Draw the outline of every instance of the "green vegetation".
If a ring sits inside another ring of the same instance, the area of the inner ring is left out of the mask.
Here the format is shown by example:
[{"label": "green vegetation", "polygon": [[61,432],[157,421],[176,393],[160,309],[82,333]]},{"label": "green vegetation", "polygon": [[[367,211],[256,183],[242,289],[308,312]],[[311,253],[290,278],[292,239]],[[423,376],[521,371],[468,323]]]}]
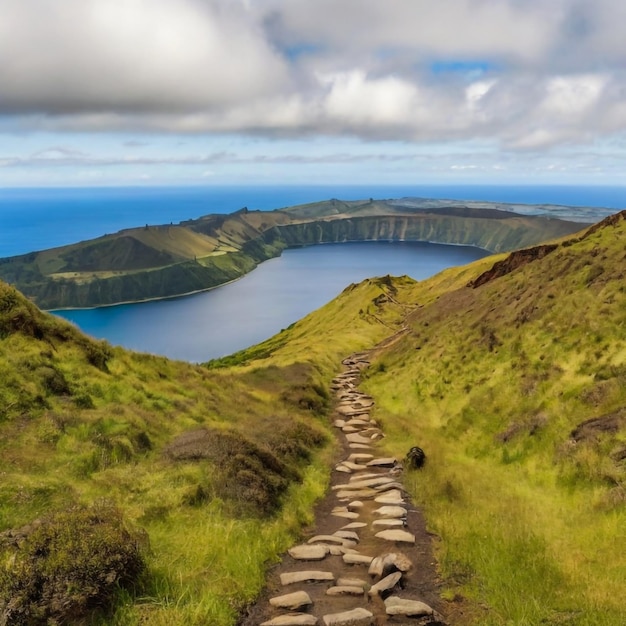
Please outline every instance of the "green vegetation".
[{"label": "green vegetation", "polygon": [[[626,559],[622,547],[626,523],[626,294],[622,273],[626,247],[626,214],[619,214],[577,236],[527,251],[487,258],[462,268],[452,268],[424,282],[382,276],[349,286],[334,300],[262,344],[201,366],[128,352],[89,340],[69,325],[44,314],[12,288],[0,283],[0,532],[0,612],[9,606],[38,615],[57,616],[58,597],[70,616],[98,606],[89,619],[91,624],[210,624],[232,626],[263,585],[264,571],[312,519],[313,504],[325,490],[333,447],[328,425],[328,384],[345,354],[378,345],[362,386],[376,398],[375,418],[384,426],[386,451],[402,457],[413,444],[423,447],[428,458],[423,470],[407,473],[405,483],[424,508],[430,529],[438,536],[437,554],[451,615],[461,606],[456,623],[498,626],[548,624],[615,626],[626,623]],[[75,574],[86,583],[83,596],[63,592],[74,587],[63,556],[79,535],[95,561]],[[109,566],[119,554],[130,560],[128,580]],[[92,524],[95,511],[110,512],[103,523]],[[37,582],[43,575],[54,584],[45,592]],[[44,544],[58,546],[39,559]],[[60,533],[60,527],[75,525],[76,533]]]},{"label": "green vegetation", "polygon": [[[626,247],[626,219],[622,213],[580,239],[573,239],[524,265],[505,263],[503,271],[488,271],[478,287],[464,286],[431,298],[429,281],[415,287],[414,299],[426,303],[407,317],[410,332],[388,349],[380,351],[365,388],[378,399],[377,417],[385,426],[390,450],[400,455],[406,452],[407,442],[424,447],[429,458],[424,471],[410,475],[413,495],[425,508],[431,529],[440,536],[439,557],[450,599],[462,594],[476,602],[475,624],[537,624],[616,625],[626,623],[626,604],[620,591],[626,584],[626,555],[617,547],[623,543],[626,524],[626,339],[624,335],[626,294],[623,283],[623,260]],[[485,261],[469,268],[476,278],[484,272]]]},{"label": "green vegetation", "polygon": [[0,278],[14,285],[43,308],[87,307],[175,296],[212,288],[241,277],[265,260],[280,255],[285,248],[320,243],[370,240],[423,241],[471,245],[495,252],[511,250],[572,233],[580,229],[581,224],[539,217],[526,217],[496,209],[486,203],[471,203],[469,207],[427,200],[345,202],[331,200],[313,204],[267,212],[241,210],[229,215],[211,215],[177,225],[149,226],[126,230],[89,241],[0,260]]}]

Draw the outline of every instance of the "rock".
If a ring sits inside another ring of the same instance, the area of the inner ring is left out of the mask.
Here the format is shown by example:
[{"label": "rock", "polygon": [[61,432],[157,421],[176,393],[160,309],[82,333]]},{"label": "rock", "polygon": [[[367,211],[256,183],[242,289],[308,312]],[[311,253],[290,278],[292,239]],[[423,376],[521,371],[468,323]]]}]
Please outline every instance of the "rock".
[{"label": "rock", "polygon": [[337,581],[337,585],[339,586],[360,587],[362,590],[369,587],[369,582],[362,579],[356,578],[339,578]]},{"label": "rock", "polygon": [[356,532],[347,530],[339,530],[334,533],[333,534],[341,538],[351,540],[357,542],[359,541],[359,536]]},{"label": "rock", "polygon": [[366,479],[375,478],[380,478],[380,474],[378,473],[371,472],[367,472],[365,473],[361,473],[357,476],[352,476],[348,479],[350,483],[359,482]]},{"label": "rock", "polygon": [[296,560],[302,560],[315,561],[324,559],[327,555],[329,551],[327,546],[321,545],[299,545],[293,547],[288,550],[289,555]]},{"label": "rock", "polygon": [[372,423],[368,420],[360,419],[351,419],[344,425],[348,426],[359,427],[366,426],[370,426],[371,424]]},{"label": "rock", "polygon": [[299,591],[292,593],[283,595],[272,598],[269,601],[272,606],[295,611],[305,606],[311,605],[312,601],[309,594],[304,591]]},{"label": "rock", "polygon": [[323,621],[325,626],[372,626],[374,623],[374,617],[372,613],[366,609],[362,608],[357,608],[350,611],[325,615]]},{"label": "rock", "polygon": [[340,472],[347,473],[352,473],[352,470],[342,464],[338,464],[335,468],[335,470]]},{"label": "rock", "polygon": [[355,443],[349,443],[349,448],[354,449],[371,449],[371,445],[368,443],[369,444]]},{"label": "rock", "polygon": [[355,500],[347,504],[347,506],[348,510],[352,510],[356,509],[357,510],[363,508],[363,502],[359,500]]},{"label": "rock", "polygon": [[385,505],[373,511],[376,515],[382,518],[403,518],[407,516],[407,511],[404,507],[395,505]]},{"label": "rock", "polygon": [[365,468],[365,466],[361,465],[348,461],[343,461],[343,462],[339,464],[345,467],[346,467],[352,471],[363,471]]},{"label": "rock", "polygon": [[365,463],[373,459],[375,457],[371,454],[363,453],[353,453],[349,455],[347,460],[356,463],[361,462]]},{"label": "rock", "polygon": [[346,435],[346,440],[350,443],[356,443],[360,444],[367,445],[371,444],[371,440],[369,438],[365,437],[358,433],[352,433]]},{"label": "rock", "polygon": [[376,537],[389,541],[410,543],[414,545],[416,540],[414,535],[408,531],[397,529],[390,529],[386,530],[380,531],[375,534]]},{"label": "rock", "polygon": [[347,519],[358,519],[359,515],[358,513],[354,512],[347,511],[345,512],[334,512],[330,514],[334,516]]},{"label": "rock", "polygon": [[430,606],[420,601],[415,600],[403,599],[397,596],[390,596],[384,601],[387,615],[402,615],[414,617],[433,615],[434,611]]},{"label": "rock", "polygon": [[335,579],[333,573],[326,571],[320,571],[311,570],[307,571],[300,571],[280,574],[281,585],[285,586],[291,584],[308,581],[306,582],[330,581],[334,582]]},{"label": "rock", "polygon": [[374,487],[377,492],[382,493],[392,490],[399,489],[403,488],[402,484],[396,481],[390,477],[389,480],[390,482],[379,485]]},{"label": "rock", "polygon": [[375,557],[370,565],[368,572],[371,576],[378,577],[384,577],[395,571],[406,572],[412,567],[412,563],[406,555],[394,552],[385,554]]},{"label": "rock", "polygon": [[293,613],[291,614],[285,615],[274,618],[268,621],[263,622],[260,626],[316,626],[318,622],[317,618],[313,615],[302,613]]},{"label": "rock", "polygon": [[388,575],[372,586],[368,592],[369,596],[375,596],[383,593],[395,587],[402,577],[402,572],[398,571]]},{"label": "rock", "polygon": [[360,554],[356,553],[348,553],[343,555],[343,559],[344,563],[353,565],[360,564],[369,565],[373,559],[373,557]]},{"label": "rock", "polygon": [[372,522],[372,526],[385,527],[397,527],[404,526],[405,522],[401,519],[380,519]]},{"label": "rock", "polygon": [[340,530],[344,530],[357,529],[363,528],[367,526],[367,522],[352,522],[342,527]]},{"label": "rock", "polygon": [[326,590],[326,595],[332,596],[351,595],[362,596],[364,593],[364,588],[360,586],[354,586],[338,585],[330,588]]},{"label": "rock", "polygon": [[369,467],[393,467],[397,464],[397,460],[393,457],[384,457],[382,458],[376,458],[369,461],[366,465]]},{"label": "rock", "polygon": [[380,504],[397,505],[402,506],[405,502],[402,496],[396,495],[389,495],[387,492],[383,495],[375,498],[375,502]]},{"label": "rock", "polygon": [[360,429],[354,426],[348,425],[346,425],[341,428],[342,432],[347,433],[355,433],[360,431]]},{"label": "rock", "polygon": [[347,490],[336,492],[336,497],[341,500],[350,500],[356,497],[357,498],[370,499],[376,496],[378,492],[377,492],[372,489],[363,489],[359,490],[351,491]]},{"label": "rock", "polygon": [[357,477],[357,479],[346,484],[336,485],[332,486],[332,490],[337,491],[343,489],[359,489],[377,486],[387,484],[394,482],[392,478],[383,476],[375,476],[370,478]]},{"label": "rock", "polygon": [[334,421],[334,426],[338,428],[342,428],[346,425],[346,421],[341,419],[338,419]]},{"label": "rock", "polygon": [[316,544],[321,542],[326,543],[330,543],[339,544],[344,546],[348,544],[352,543],[343,538],[339,536],[333,535],[317,535],[308,540],[307,544]]}]

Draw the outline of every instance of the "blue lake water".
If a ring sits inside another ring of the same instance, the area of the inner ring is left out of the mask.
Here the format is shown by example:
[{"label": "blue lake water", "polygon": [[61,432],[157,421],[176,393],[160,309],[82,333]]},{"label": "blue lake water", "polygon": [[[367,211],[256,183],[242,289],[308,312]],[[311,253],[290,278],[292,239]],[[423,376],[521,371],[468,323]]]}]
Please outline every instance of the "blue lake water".
[{"label": "blue lake water", "polygon": [[[334,297],[348,284],[373,275],[407,274],[421,280],[449,266],[467,263],[481,255],[480,251],[464,248],[410,244],[363,243],[313,247],[285,252],[281,258],[268,261],[240,281],[203,294],[165,301],[61,313],[91,335],[128,347],[192,361],[200,361],[230,353],[265,339]],[[590,210],[556,211],[555,215],[587,221],[596,221],[626,206],[626,187],[440,185],[436,186],[312,186],[73,188],[0,189],[0,258],[66,244],[145,224],[174,223],[212,213],[227,213],[243,208],[268,210],[332,198],[350,199],[414,197],[596,207]]]},{"label": "blue lake water", "polygon": [[132,349],[164,355],[177,359],[199,362],[234,352],[264,340],[324,304],[337,295],[349,284],[372,276],[408,274],[416,279],[424,279],[448,267],[466,264],[487,254],[477,248],[420,243],[363,242],[357,243],[320,245],[284,251],[281,257],[267,261],[238,281],[210,291],[180,298],[92,309],[58,311],[59,315],[72,321],[89,334]]}]

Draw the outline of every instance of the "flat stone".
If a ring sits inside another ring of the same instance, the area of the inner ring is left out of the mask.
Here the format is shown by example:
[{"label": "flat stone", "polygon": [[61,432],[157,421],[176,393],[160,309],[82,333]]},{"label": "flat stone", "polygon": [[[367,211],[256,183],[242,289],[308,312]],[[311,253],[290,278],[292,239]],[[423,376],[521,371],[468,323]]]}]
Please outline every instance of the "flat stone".
[{"label": "flat stone", "polygon": [[342,526],[340,530],[345,530],[358,529],[363,528],[367,526],[367,522],[353,522],[343,526]]},{"label": "flat stone", "polygon": [[346,421],[341,419],[338,419],[334,421],[334,426],[338,428],[342,428],[346,425]]},{"label": "flat stone", "polygon": [[343,577],[337,580],[337,585],[340,586],[358,587],[362,590],[369,587],[370,585],[368,581],[359,578]]},{"label": "flat stone", "polygon": [[342,464],[340,464],[335,467],[335,470],[340,472],[352,474],[352,470]]},{"label": "flat stone", "polygon": [[270,598],[269,602],[272,606],[291,610],[295,611],[305,606],[311,605],[312,601],[308,593],[304,591],[300,591]]},{"label": "flat stone", "polygon": [[349,478],[349,482],[352,483],[359,481],[360,481],[371,478],[379,478],[381,477],[379,473],[370,472],[366,472],[366,473],[359,474],[358,476],[353,476]]},{"label": "flat stone", "polygon": [[331,515],[333,516],[342,518],[347,519],[358,519],[359,515],[358,513],[349,511],[345,511],[345,512],[340,511],[338,512],[332,512]]},{"label": "flat stone", "polygon": [[381,493],[392,490],[399,489],[403,488],[402,484],[398,482],[393,478],[389,476],[388,480],[391,481],[374,487],[377,492]]},{"label": "flat stone", "polygon": [[387,615],[402,615],[414,617],[433,615],[434,611],[430,606],[420,601],[415,600],[403,599],[397,596],[389,596],[384,602]]},{"label": "flat stone", "polygon": [[360,461],[365,463],[374,458],[373,454],[363,453],[353,453],[349,455],[347,460],[356,463]]},{"label": "flat stone", "polygon": [[[356,553],[357,551],[350,547],[345,546],[341,545],[328,545],[329,554],[333,556],[341,556],[348,553]],[[352,544],[355,545],[357,544]]]},{"label": "flat stone", "polygon": [[373,487],[394,482],[392,478],[384,476],[377,476],[370,478],[364,478],[361,480],[355,480],[345,484],[336,485],[332,487],[332,490],[337,491],[341,489],[359,489]]},{"label": "flat stone", "polygon": [[397,505],[402,506],[405,502],[402,496],[394,495],[390,495],[386,493],[383,495],[379,496],[374,499],[375,502],[381,504],[393,505]]},{"label": "flat stone", "polygon": [[388,575],[372,586],[368,592],[369,596],[374,596],[378,595],[395,587],[402,577],[402,572],[398,571]]},{"label": "flat stone", "polygon": [[369,445],[371,442],[370,438],[365,437],[358,433],[351,433],[346,435],[346,440],[350,443],[356,443],[365,445]]},{"label": "flat stone", "polygon": [[368,420],[360,419],[351,419],[344,425],[349,426],[357,427],[366,426],[370,426],[371,424],[372,423]]},{"label": "flat stone", "polygon": [[326,571],[312,570],[304,571],[300,571],[280,574],[280,579],[283,586],[296,583],[303,582],[334,581],[335,579],[333,573]]},{"label": "flat stone", "polygon": [[392,505],[385,505],[373,511],[376,515],[382,518],[402,518],[407,515],[407,511],[404,507],[400,506]]},{"label": "flat stone", "polygon": [[340,500],[351,500],[355,498],[366,499],[370,499],[376,496],[378,492],[377,492],[372,489],[361,489],[357,490],[345,490],[336,492],[336,497]]},{"label": "flat stone", "polygon": [[300,545],[292,547],[288,550],[288,554],[293,558],[297,560],[317,561],[325,558],[329,552],[327,546],[321,545]]},{"label": "flat stone", "polygon": [[285,615],[274,618],[268,621],[263,622],[260,626],[316,626],[318,622],[317,618],[313,615],[302,613],[293,613],[291,614]]},{"label": "flat stone", "polygon": [[339,536],[331,535],[317,535],[308,540],[307,544],[316,544],[321,542],[326,543],[333,543],[342,545],[346,545],[346,539]]},{"label": "flat stone", "polygon": [[348,425],[347,424],[341,428],[342,432],[347,433],[353,433],[360,432],[361,429],[354,426]]},{"label": "flat stone", "polygon": [[354,449],[362,449],[360,450],[367,449],[371,449],[371,444],[353,443],[349,443],[349,448]]},{"label": "flat stone", "polygon": [[374,623],[374,617],[372,613],[366,609],[362,608],[357,608],[352,610],[339,613],[330,614],[323,616],[323,621],[326,626],[372,626]]},{"label": "flat stone", "polygon": [[333,534],[341,538],[350,540],[358,542],[359,540],[359,536],[356,532],[347,530],[339,530],[334,533]]},{"label": "flat stone", "polygon": [[414,545],[416,540],[414,535],[408,531],[397,529],[389,529],[387,530],[380,531],[375,534],[376,537],[389,541],[410,543]]},{"label": "flat stone", "polygon": [[357,510],[363,508],[364,505],[362,501],[358,500],[355,500],[347,504],[347,508],[350,510]]},{"label": "flat stone", "polygon": [[381,458],[376,458],[369,461],[366,465],[369,467],[394,467],[397,463],[397,459],[393,457],[383,457]]},{"label": "flat stone", "polygon": [[370,565],[373,557],[360,554],[356,553],[349,553],[342,556],[344,563],[353,565],[357,564]]},{"label": "flat stone", "polygon": [[364,593],[364,588],[360,586],[356,586],[338,585],[330,588],[326,590],[326,595],[332,596],[353,595],[362,596]]},{"label": "flat stone", "polygon": [[401,519],[380,519],[372,522],[372,526],[379,527],[397,527],[404,526],[404,521]]},{"label": "flat stone", "polygon": [[351,472],[358,471],[362,471],[366,468],[361,464],[354,463],[350,461],[343,461],[338,465],[340,465],[347,468],[351,470]]}]

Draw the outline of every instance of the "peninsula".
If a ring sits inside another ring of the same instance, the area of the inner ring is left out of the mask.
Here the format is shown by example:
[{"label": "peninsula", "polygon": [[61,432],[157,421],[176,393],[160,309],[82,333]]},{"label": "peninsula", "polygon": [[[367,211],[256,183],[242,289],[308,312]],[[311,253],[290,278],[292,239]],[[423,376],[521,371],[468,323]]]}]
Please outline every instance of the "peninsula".
[{"label": "peninsula", "polygon": [[0,259],[0,279],[14,285],[43,309],[95,307],[135,301],[173,297],[213,288],[241,277],[266,260],[280,255],[284,249],[306,245],[358,241],[423,241],[479,247],[494,253],[510,251],[574,233],[584,226],[580,223],[540,216],[525,215],[532,207],[497,203],[463,202],[406,198],[395,200],[373,200],[343,201],[335,199],[271,211],[250,211],[245,208],[230,214],[213,214],[175,224],[144,226],[61,247]]}]

